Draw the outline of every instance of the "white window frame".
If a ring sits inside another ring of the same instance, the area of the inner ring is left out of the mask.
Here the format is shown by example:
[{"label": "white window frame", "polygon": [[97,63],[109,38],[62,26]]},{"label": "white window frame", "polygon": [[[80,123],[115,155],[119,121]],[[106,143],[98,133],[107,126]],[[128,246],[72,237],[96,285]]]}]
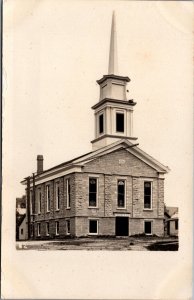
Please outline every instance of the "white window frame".
[{"label": "white window frame", "polygon": [[[50,189],[50,185],[46,185],[46,212],[50,212],[50,207],[49,207],[51,204],[51,196]],[[50,197],[47,196],[50,195]],[[49,194],[48,192],[49,190]]]},{"label": "white window frame", "polygon": [[[144,179],[143,184],[143,210],[145,211],[149,211],[153,210],[153,180],[148,179]],[[144,188],[145,182],[150,182],[151,184],[151,196],[150,198],[151,204],[150,208],[145,208],[145,204],[144,197],[145,196],[144,192]]]},{"label": "white window frame", "polygon": [[[59,221],[55,221],[55,235],[58,236],[59,236],[59,224],[60,226]],[[58,230],[57,227],[57,223],[58,225]]]},{"label": "white window frame", "polygon": [[[88,224],[88,234],[91,235],[98,235],[99,233],[99,219],[97,218],[89,218],[88,221],[89,221]],[[97,223],[97,232],[95,233],[91,233],[90,230],[90,221],[96,221]]]},{"label": "white window frame", "polygon": [[[127,200],[126,194],[127,190],[126,187],[127,182],[126,178],[117,178],[117,200],[116,198],[117,204],[117,209],[121,210],[126,209],[126,198]],[[124,207],[119,207],[118,204],[118,181],[124,181],[125,186],[124,193],[125,191],[124,200]]]},{"label": "white window frame", "polygon": [[[94,209],[98,208],[98,203],[99,187],[99,176],[93,175],[89,175],[88,182],[88,208],[94,208]],[[96,179],[96,206],[90,206],[89,197],[89,185],[90,179]]]},{"label": "white window frame", "polygon": [[[71,199],[72,201],[71,196],[71,189],[70,182],[70,178],[67,178],[66,181],[66,197],[67,201],[66,205],[66,209],[71,209]],[[70,187],[70,192],[69,189],[69,185]]]},{"label": "white window frame", "polygon": [[[66,235],[70,235],[71,226],[70,219],[67,219],[66,222]],[[69,223],[69,229],[70,229],[68,232],[68,221]]]},{"label": "white window frame", "polygon": [[37,223],[37,236],[41,236],[40,231],[41,233],[41,224],[39,223]]},{"label": "white window frame", "polygon": [[[153,235],[153,220],[147,219],[145,219],[143,224],[144,228],[143,229],[144,231],[143,231],[145,235],[149,235],[149,236]],[[146,222],[150,222],[151,224],[151,233],[145,233],[145,225]]]},{"label": "white window frame", "polygon": [[[58,181],[56,182],[55,183],[55,199],[56,211],[59,211],[60,209],[60,182]],[[59,190],[59,195],[58,192],[58,188]]]},{"label": "white window frame", "polygon": [[42,197],[42,193],[41,188],[38,188],[38,214],[41,214],[41,207]]},{"label": "white window frame", "polygon": [[[114,123],[113,121],[114,127],[114,132],[116,135],[120,135],[122,136],[126,135],[127,126],[126,119],[126,111],[123,109],[115,109],[114,118]],[[119,114],[123,114],[124,116],[124,130],[123,132],[117,131],[117,113]]]},{"label": "white window frame", "polygon": [[49,236],[50,235],[50,231],[49,233],[50,229],[50,225],[49,222],[46,222],[46,236]]}]

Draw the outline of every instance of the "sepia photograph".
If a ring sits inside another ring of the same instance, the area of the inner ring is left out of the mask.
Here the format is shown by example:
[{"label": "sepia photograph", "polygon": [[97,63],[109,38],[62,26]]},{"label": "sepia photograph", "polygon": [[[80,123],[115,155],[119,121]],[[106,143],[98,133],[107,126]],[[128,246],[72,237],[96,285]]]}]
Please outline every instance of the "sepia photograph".
[{"label": "sepia photograph", "polygon": [[[4,298],[69,299],[190,299],[192,286],[192,221],[192,140],[193,108],[192,55],[192,28],[193,10],[191,1],[129,1],[7,0],[3,6],[3,168],[2,234],[4,282],[3,288]],[[45,273],[49,282],[53,276],[61,277],[51,286],[48,282],[46,290],[40,287],[45,281]],[[109,276],[112,280],[111,286],[104,288],[103,276]],[[86,265],[92,267],[81,281]],[[21,283],[22,278],[27,278],[22,290]],[[64,288],[62,283],[63,276],[67,282]],[[32,277],[38,269],[40,275]],[[73,278],[81,278],[74,284]],[[142,274],[137,273],[141,265]],[[88,290],[84,287],[88,279]],[[148,288],[153,281],[153,289]],[[31,269],[31,276],[26,270]],[[91,280],[94,275],[97,281]]]}]

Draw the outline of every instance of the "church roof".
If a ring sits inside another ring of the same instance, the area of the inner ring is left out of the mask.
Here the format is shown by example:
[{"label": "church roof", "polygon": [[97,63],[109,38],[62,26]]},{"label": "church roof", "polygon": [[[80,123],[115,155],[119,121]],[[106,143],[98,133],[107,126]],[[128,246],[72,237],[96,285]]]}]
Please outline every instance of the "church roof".
[{"label": "church roof", "polygon": [[[116,141],[116,142],[96,150],[77,157],[73,159],[67,161],[63,163],[46,170],[41,173],[36,175],[36,179],[42,179],[40,178],[45,177],[48,175],[60,173],[61,171],[68,170],[71,172],[71,169],[75,167],[81,167],[85,165],[87,163],[96,159],[100,157],[121,149],[125,149],[133,155],[140,159],[142,161],[143,161],[158,172],[163,174],[169,172],[169,167],[165,166],[151,156],[149,155],[138,147],[136,146],[139,144],[134,144],[130,142],[131,141],[124,139],[120,139],[122,140]],[[22,183],[25,184],[27,180],[23,180]]]}]

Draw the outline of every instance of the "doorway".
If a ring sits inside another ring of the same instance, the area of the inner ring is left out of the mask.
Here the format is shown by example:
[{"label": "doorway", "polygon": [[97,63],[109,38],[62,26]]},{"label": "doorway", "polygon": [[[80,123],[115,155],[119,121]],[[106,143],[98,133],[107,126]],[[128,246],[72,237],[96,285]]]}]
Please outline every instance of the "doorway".
[{"label": "doorway", "polygon": [[127,217],[116,217],[116,236],[128,236],[129,234],[129,218]]}]

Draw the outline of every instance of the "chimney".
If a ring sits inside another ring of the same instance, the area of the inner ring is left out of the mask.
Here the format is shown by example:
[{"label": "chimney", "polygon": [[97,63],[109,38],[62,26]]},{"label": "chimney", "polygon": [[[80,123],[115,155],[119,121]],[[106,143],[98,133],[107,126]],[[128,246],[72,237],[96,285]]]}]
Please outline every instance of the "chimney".
[{"label": "chimney", "polygon": [[43,155],[37,155],[37,174],[39,174],[43,172],[43,159],[44,161]]}]

